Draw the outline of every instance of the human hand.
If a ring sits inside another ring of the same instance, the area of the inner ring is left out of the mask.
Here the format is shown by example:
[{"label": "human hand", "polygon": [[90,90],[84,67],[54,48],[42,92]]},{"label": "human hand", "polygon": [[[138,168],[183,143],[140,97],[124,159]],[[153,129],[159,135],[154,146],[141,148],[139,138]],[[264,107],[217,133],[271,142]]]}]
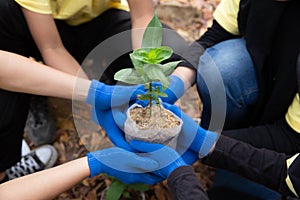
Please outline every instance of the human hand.
[{"label": "human hand", "polygon": [[107,110],[97,110],[93,107],[91,111],[91,115],[93,120],[98,124],[106,131],[106,135],[108,136],[110,140],[115,146],[125,149],[129,151],[135,152],[126,141],[124,137],[124,132],[118,127],[123,127],[126,119],[126,115],[122,111],[120,107]]},{"label": "human hand", "polygon": [[139,151],[139,152],[146,153],[143,157],[148,158],[150,158],[156,161],[159,165],[159,169],[155,170],[153,173],[165,179],[166,178],[177,168],[181,166],[185,166],[187,165],[185,162],[174,149],[171,148],[160,144],[158,144],[143,142],[135,140],[131,140],[130,143],[131,147]]},{"label": "human hand", "polygon": [[190,117],[180,110],[177,106],[164,103],[164,107],[172,112],[182,119],[183,123],[182,129],[179,135],[177,145],[177,150],[180,154],[184,152],[183,156],[182,156],[187,163],[190,164],[198,158],[202,158],[208,155],[209,152],[216,142],[218,137],[218,133],[206,130],[202,128]]},{"label": "human hand", "polygon": [[92,80],[91,84],[89,88],[88,95],[85,101],[86,103],[90,104],[98,110],[98,109],[103,110],[110,109],[111,107],[115,107],[120,106],[125,104],[129,104],[129,102],[136,99],[138,94],[145,94],[144,85],[129,86],[113,85],[115,86],[105,84],[96,80]]},{"label": "human hand", "polygon": [[150,158],[139,156],[136,154],[117,147],[100,150],[93,152],[87,154],[88,163],[90,170],[90,177],[93,177],[101,173],[105,173],[111,176],[115,177],[121,181],[126,184],[137,183],[154,184],[163,180],[162,178],[156,175],[146,172],[150,172],[155,170],[159,167],[158,163]]}]

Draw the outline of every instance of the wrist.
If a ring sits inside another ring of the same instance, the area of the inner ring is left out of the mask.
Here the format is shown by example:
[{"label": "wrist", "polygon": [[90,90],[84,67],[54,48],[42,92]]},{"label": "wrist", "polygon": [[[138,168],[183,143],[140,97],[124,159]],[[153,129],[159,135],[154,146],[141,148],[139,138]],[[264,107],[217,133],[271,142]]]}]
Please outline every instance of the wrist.
[{"label": "wrist", "polygon": [[170,174],[178,168],[184,166],[188,166],[188,164],[186,164],[184,160],[180,157],[175,161],[174,161],[170,167],[167,175],[169,176]]},{"label": "wrist", "polygon": [[183,95],[185,90],[185,86],[184,82],[181,78],[180,76],[174,75],[170,75],[171,83],[171,88],[173,85],[175,89],[176,87],[176,94],[181,96]]},{"label": "wrist", "polygon": [[87,156],[88,165],[90,170],[90,175],[89,177],[91,178],[95,176],[101,174],[99,173],[103,173],[102,167],[102,163],[96,158],[91,154],[93,153],[88,153]]},{"label": "wrist", "polygon": [[93,81],[92,79],[88,90],[87,96],[85,100],[86,103],[93,105],[95,105],[95,99],[97,90],[101,89],[99,88],[102,87],[103,83],[102,83],[98,81],[93,79]]},{"label": "wrist", "polygon": [[218,137],[218,134],[214,132],[208,131],[207,130],[205,137],[204,136],[203,141],[198,153],[199,153],[198,155],[200,159],[206,156],[211,152],[213,151],[214,147]]},{"label": "wrist", "polygon": [[167,99],[171,100],[170,101],[170,102],[168,100],[168,103],[174,103],[182,96],[183,96],[185,90],[184,86],[184,82],[181,79],[181,78],[176,75],[170,75],[169,78],[171,79],[169,88],[165,91],[168,96]]},{"label": "wrist", "polygon": [[171,83],[176,83],[177,84],[182,88],[183,87],[184,89],[184,82],[181,76],[180,76],[176,74],[172,74],[169,76],[171,80]]},{"label": "wrist", "polygon": [[216,141],[210,149],[209,154],[210,154],[214,151],[216,146]]},{"label": "wrist", "polygon": [[75,87],[72,89],[74,90],[73,97],[71,97],[75,100],[82,101],[87,101],[88,96],[90,87],[92,83],[92,81],[90,80],[79,78],[78,77],[75,81]]},{"label": "wrist", "polygon": [[196,73],[195,70],[187,67],[182,66],[178,66],[175,70],[172,75],[174,75],[178,77],[183,81],[184,85],[184,89],[186,90],[190,88],[195,82],[196,77]]}]

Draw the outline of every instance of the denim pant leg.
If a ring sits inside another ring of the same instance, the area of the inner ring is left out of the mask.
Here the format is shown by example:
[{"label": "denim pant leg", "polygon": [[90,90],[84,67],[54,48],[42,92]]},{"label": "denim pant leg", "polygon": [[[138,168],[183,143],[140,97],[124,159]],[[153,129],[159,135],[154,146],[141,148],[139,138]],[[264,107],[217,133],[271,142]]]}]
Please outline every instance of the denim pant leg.
[{"label": "denim pant leg", "polygon": [[[244,194],[245,198],[249,195],[250,195],[258,199],[267,200],[277,200],[281,198],[282,196],[281,194],[275,191],[270,189],[265,186],[252,181],[241,176],[237,174],[227,171],[228,170],[217,169],[214,178],[213,186],[211,191],[215,191],[214,190],[218,191],[219,188],[222,188],[223,190],[227,195],[234,196],[234,191],[238,191],[240,194]],[[215,200],[223,200],[222,194],[211,194],[215,196],[216,196]]]},{"label": "denim pant leg", "polygon": [[[243,39],[231,39],[233,40],[228,40],[208,48],[200,58],[197,76],[197,88],[203,104],[203,109],[202,113],[201,126],[207,129],[211,124],[209,123],[215,123],[212,117],[212,101],[216,101],[213,98],[216,93],[222,93],[225,89],[226,107],[222,109],[226,111],[226,118],[224,126],[224,129],[238,128],[240,123],[242,122],[246,115],[248,106],[252,104],[257,100],[258,92],[258,87],[254,65],[246,47],[245,40]],[[221,76],[220,78],[222,86],[220,86],[220,82],[217,76]]]}]

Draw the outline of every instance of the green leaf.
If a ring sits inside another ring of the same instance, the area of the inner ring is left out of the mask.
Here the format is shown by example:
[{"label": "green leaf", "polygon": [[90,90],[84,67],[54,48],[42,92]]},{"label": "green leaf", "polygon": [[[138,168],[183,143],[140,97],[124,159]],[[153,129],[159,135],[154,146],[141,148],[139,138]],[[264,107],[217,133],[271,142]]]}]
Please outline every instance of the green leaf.
[{"label": "green leaf", "polygon": [[152,81],[151,80],[146,74],[141,77],[143,79],[144,83],[148,83]]},{"label": "green leaf", "polygon": [[[145,88],[148,90],[146,94],[139,97],[139,99],[144,100],[150,100],[150,107],[153,99],[158,102],[158,96],[164,97],[168,97],[165,93],[165,89],[170,86],[170,79],[168,76],[173,72],[175,68],[181,61],[177,61],[171,62],[164,64],[159,64],[163,61],[171,57],[174,51],[169,47],[165,46],[161,46],[162,42],[162,25],[159,20],[155,13],[153,17],[148,25],[143,35],[142,48],[137,49],[133,51],[130,55],[130,57],[135,69],[127,69],[119,71],[115,75],[115,79],[128,83],[133,84],[145,84]],[[163,89],[152,88],[148,86],[152,84],[146,84],[152,82],[157,81],[161,82]]]},{"label": "green leaf", "polygon": [[106,199],[109,200],[119,200],[121,196],[125,189],[126,189],[127,185],[126,185],[123,183],[117,180],[113,181],[109,186],[109,188],[106,192]]},{"label": "green leaf", "polygon": [[154,49],[150,49],[148,56],[148,61],[149,61],[148,63],[156,64],[160,63],[165,60],[171,57],[171,56],[173,52],[173,51],[170,47],[164,46],[162,46]]},{"label": "green leaf", "polygon": [[147,49],[143,48],[137,49],[132,53],[130,55],[132,61],[136,69],[136,65],[139,69],[141,65],[148,63],[156,64],[161,62],[171,57],[173,51],[170,47],[164,46],[162,46],[157,48]]},{"label": "green leaf", "polygon": [[165,97],[169,96],[165,93],[164,94],[164,90],[162,90],[162,88],[158,86],[156,86],[154,91],[152,92],[154,96]]},{"label": "green leaf", "polygon": [[155,86],[154,89],[155,92],[158,93],[161,91],[161,87],[157,86]]},{"label": "green leaf", "polygon": [[144,71],[151,80],[156,81],[160,81],[164,87],[169,87],[170,81],[170,79],[164,75],[164,74],[160,65],[154,64],[145,64],[144,68],[143,69]]},{"label": "green leaf", "polygon": [[118,81],[121,81],[130,84],[143,84],[145,83],[141,76],[136,70],[131,68],[126,68],[128,69],[123,69],[119,71],[114,75],[114,79]]},{"label": "green leaf", "polygon": [[174,62],[170,62],[162,65],[163,71],[163,73],[167,76],[171,75],[176,67],[180,62],[183,62],[181,61],[172,61]]},{"label": "green leaf", "polygon": [[164,97],[168,97],[168,95],[166,93],[160,92],[156,94],[157,96]]},{"label": "green leaf", "polygon": [[143,94],[145,95],[141,95],[137,98],[140,100],[149,100],[149,102],[152,98],[152,94]]},{"label": "green leaf", "polygon": [[161,46],[162,42],[162,25],[159,20],[156,14],[155,13],[152,19],[147,26],[147,27],[144,33],[142,43],[142,48],[155,48]]},{"label": "green leaf", "polygon": [[130,54],[129,55],[131,59],[131,63],[132,62],[135,69],[142,75],[144,74],[144,73],[142,69],[143,65],[143,62],[142,62],[135,58],[134,54],[132,53]]},{"label": "green leaf", "polygon": [[156,105],[160,105],[159,99],[158,96],[154,96],[154,98]]},{"label": "green leaf", "polygon": [[148,56],[149,52],[148,50],[143,48],[138,48],[140,49],[137,49],[131,53],[131,59],[134,59],[132,60],[138,61],[144,64],[144,63],[148,63]]}]

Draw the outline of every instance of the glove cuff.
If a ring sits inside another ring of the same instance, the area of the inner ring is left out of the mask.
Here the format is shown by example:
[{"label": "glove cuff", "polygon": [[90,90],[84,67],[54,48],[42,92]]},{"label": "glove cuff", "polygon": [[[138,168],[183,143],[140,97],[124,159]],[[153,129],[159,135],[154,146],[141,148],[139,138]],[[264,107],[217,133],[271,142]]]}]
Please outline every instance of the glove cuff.
[{"label": "glove cuff", "polygon": [[217,140],[218,136],[218,134],[214,132],[208,131],[207,130],[205,137],[203,139],[202,145],[201,145],[198,156],[199,156],[200,159],[208,155],[210,151],[210,150]]},{"label": "glove cuff", "polygon": [[86,103],[93,105],[95,105],[95,101],[96,91],[99,87],[102,87],[103,83],[102,83],[97,80],[92,79],[94,80],[91,81],[91,85],[90,85],[87,97],[85,100]]},{"label": "glove cuff", "polygon": [[173,84],[176,88],[175,92],[176,91],[175,95],[178,99],[179,98],[183,95],[185,91],[184,84],[183,80],[178,77],[179,76],[174,75],[170,75],[171,83],[171,89]]},{"label": "glove cuff", "polygon": [[88,163],[90,171],[90,175],[89,177],[91,178],[102,173],[102,165],[100,161],[91,154],[93,153],[88,153],[87,155]]},{"label": "glove cuff", "polygon": [[[183,97],[184,91],[184,83],[179,77],[175,75],[172,75],[168,77],[171,79],[170,83],[170,87],[165,91],[168,96],[168,97],[165,98],[168,99],[167,102],[172,104],[176,102],[182,95]],[[163,98],[162,98],[163,100],[165,99]]]}]

